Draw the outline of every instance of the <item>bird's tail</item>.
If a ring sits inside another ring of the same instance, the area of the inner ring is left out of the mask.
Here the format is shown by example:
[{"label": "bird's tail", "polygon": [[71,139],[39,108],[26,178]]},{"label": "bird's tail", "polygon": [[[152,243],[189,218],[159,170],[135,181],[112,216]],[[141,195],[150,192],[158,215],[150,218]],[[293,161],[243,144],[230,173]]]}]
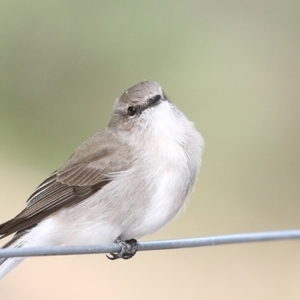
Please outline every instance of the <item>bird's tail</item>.
[{"label": "bird's tail", "polygon": [[[23,258],[0,258],[0,279],[2,278],[20,263],[25,259]],[[19,248],[23,247],[26,243],[28,239],[28,232],[24,231],[16,234],[14,236],[8,243],[3,246],[3,248]]]}]

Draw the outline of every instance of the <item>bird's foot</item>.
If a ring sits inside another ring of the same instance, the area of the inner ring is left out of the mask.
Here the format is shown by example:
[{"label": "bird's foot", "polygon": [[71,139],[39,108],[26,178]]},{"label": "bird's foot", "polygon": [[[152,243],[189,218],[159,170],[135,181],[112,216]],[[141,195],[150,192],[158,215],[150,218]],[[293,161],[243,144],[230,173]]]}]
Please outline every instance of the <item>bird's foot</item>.
[{"label": "bird's foot", "polygon": [[136,253],[138,249],[137,241],[134,239],[132,239],[124,241],[119,238],[117,238],[115,242],[116,243],[121,246],[121,251],[117,253],[110,253],[110,257],[109,255],[106,255],[108,259],[113,260],[120,259],[118,258],[128,259],[132,258]]}]

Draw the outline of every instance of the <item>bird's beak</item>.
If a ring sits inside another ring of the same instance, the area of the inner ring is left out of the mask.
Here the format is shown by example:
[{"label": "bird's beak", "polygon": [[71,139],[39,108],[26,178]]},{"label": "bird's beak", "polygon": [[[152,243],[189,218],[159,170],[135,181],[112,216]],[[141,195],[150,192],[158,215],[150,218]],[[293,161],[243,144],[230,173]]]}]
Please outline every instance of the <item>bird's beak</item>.
[{"label": "bird's beak", "polygon": [[151,98],[148,100],[150,108],[151,107],[158,105],[161,101],[166,100],[163,98],[164,97],[160,95],[156,95],[156,96]]}]

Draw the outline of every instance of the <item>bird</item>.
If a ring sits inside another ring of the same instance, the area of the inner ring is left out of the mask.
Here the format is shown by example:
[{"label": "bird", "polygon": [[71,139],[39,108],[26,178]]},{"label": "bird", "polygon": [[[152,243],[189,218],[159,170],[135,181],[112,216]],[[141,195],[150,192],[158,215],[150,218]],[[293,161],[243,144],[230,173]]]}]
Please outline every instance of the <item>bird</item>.
[{"label": "bird", "polygon": [[[153,81],[142,81],[126,90],[114,103],[111,119],[107,127],[93,135],[78,148],[65,163],[38,186],[26,202],[26,207],[15,217],[0,225],[0,239],[13,234],[12,239],[2,248],[17,248],[62,245],[83,245],[118,242],[123,247],[120,253],[112,253],[111,259],[130,258],[136,253],[136,239],[153,233],[162,228],[179,213],[185,205],[194,185],[196,177],[201,165],[204,146],[204,139],[194,126],[166,95],[160,85]],[[0,258],[0,278],[5,276],[25,258]],[[132,241],[131,251],[123,248],[126,241]]]}]

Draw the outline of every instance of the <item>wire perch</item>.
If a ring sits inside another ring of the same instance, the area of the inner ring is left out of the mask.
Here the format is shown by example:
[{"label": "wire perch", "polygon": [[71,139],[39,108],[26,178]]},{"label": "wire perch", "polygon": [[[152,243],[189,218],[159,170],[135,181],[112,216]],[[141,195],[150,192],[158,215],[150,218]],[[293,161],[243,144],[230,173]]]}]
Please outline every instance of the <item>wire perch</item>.
[{"label": "wire perch", "polygon": [[[283,231],[273,231],[265,232],[245,233],[228,235],[207,237],[183,239],[139,242],[138,244],[138,251],[161,250],[186,248],[210,246],[244,243],[257,242],[300,239],[300,230],[285,230]],[[51,256],[64,255],[94,254],[105,253],[118,253],[121,249],[120,245],[113,243],[108,244],[91,245],[79,246],[49,246],[13,249],[8,248],[0,249],[0,258],[13,257]]]}]

